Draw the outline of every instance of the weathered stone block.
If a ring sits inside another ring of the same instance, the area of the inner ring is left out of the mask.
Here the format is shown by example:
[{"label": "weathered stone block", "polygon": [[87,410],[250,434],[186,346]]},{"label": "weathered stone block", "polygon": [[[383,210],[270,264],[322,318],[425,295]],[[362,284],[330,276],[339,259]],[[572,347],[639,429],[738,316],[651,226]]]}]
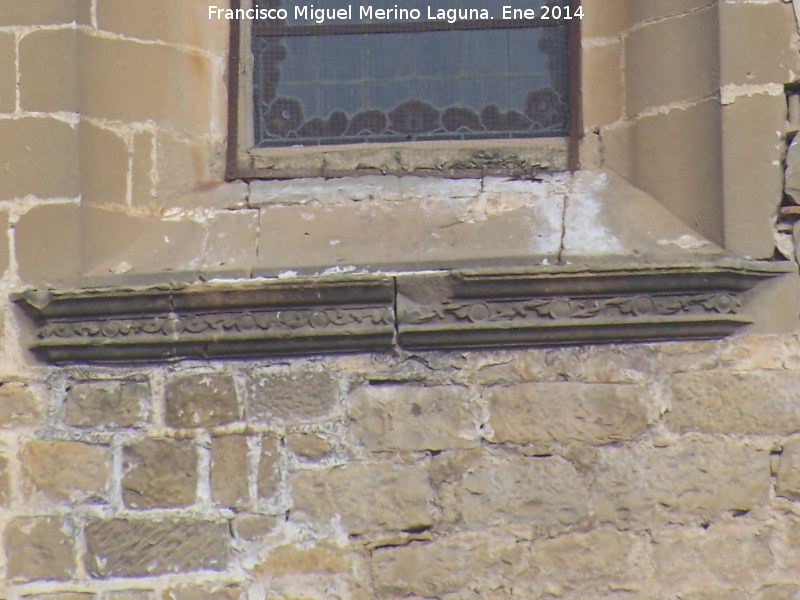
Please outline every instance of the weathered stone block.
[{"label": "weathered stone block", "polygon": [[[73,198],[79,195],[78,145],[79,141],[77,128],[56,118],[36,117],[0,120],[0,199],[13,199],[31,195],[43,198]],[[33,209],[23,216],[18,225],[35,218],[44,219],[45,215],[52,216],[58,207],[48,206]],[[57,240],[49,240],[48,230],[43,228],[38,238],[39,244],[44,239],[52,243]],[[63,228],[69,221],[63,219],[57,223]],[[61,230],[61,235],[67,239],[71,238]],[[69,253],[61,257],[69,259]]]},{"label": "weathered stone block", "polygon": [[[472,266],[493,265],[500,261],[529,264],[556,259],[560,242],[561,199],[554,194],[547,198],[529,197],[527,204],[504,210],[477,207],[473,198],[409,200],[397,203],[383,203],[378,200],[330,206],[262,206],[261,210],[258,255],[254,271],[258,275],[275,276],[288,270],[303,274],[322,273],[329,269],[404,270],[454,267],[468,264]],[[352,231],[360,231],[360,236],[353,236]]]},{"label": "weathered stone block", "polygon": [[224,570],[228,565],[230,536],[227,522],[176,518],[156,521],[124,519],[93,519],[85,527],[87,550],[85,561],[86,569],[93,578],[106,578],[118,576],[151,576],[170,573],[183,573],[200,570]]},{"label": "weathered stone block", "polygon": [[169,589],[164,591],[163,600],[245,600],[245,592],[241,589],[237,587],[211,586],[208,585],[204,586],[186,586]]},{"label": "weathered stone block", "polygon": [[681,101],[703,98],[719,89],[719,45],[716,7],[710,9],[691,13],[681,17],[655,22],[634,30],[628,36],[625,43],[625,80],[627,96],[626,107],[628,116],[634,116],[648,109],[662,106]]},{"label": "weathered stone block", "polygon": [[197,485],[197,453],[193,442],[168,440],[147,439],[132,444],[124,448],[123,459],[124,476],[122,480],[123,498],[125,505],[131,508],[146,508],[187,506],[195,502]]},{"label": "weathered stone block", "polygon": [[259,498],[269,498],[273,496],[280,481],[280,476],[278,472],[277,465],[279,457],[277,438],[271,435],[263,435],[261,442],[261,450],[259,460],[257,476],[257,490]]},{"label": "weathered stone block", "polygon": [[24,2],[4,2],[2,14],[0,14],[0,26],[47,25],[63,24],[72,22],[76,17],[77,0],[61,0],[57,3],[50,0],[31,0]]},{"label": "weathered stone block", "polygon": [[252,418],[267,418],[275,416],[286,419],[302,419],[318,417],[327,414],[338,402],[340,394],[337,382],[332,373],[325,371],[304,371],[285,369],[270,369],[254,372],[250,375],[248,389],[248,415]]},{"label": "weathered stone block", "polygon": [[330,575],[342,572],[351,572],[354,567],[354,553],[346,547],[342,547],[329,543],[323,542],[310,547],[299,547],[291,545],[280,545],[271,550],[256,568],[256,574],[274,577],[297,576],[311,574],[321,574]]},{"label": "weathered stone block", "polygon": [[603,37],[619,37],[627,27],[627,10],[631,0],[595,0],[591,10],[584,9],[584,17],[581,30],[582,38]]},{"label": "weathered stone block", "polygon": [[73,383],[67,393],[65,415],[65,422],[69,425],[79,427],[113,428],[134,426],[146,418],[150,397],[150,386],[144,382],[112,380]]},{"label": "weathered stone block", "polygon": [[[783,2],[761,2],[757,3],[739,2],[725,2],[720,4],[721,70],[720,85],[754,85],[770,83],[782,84],[794,81],[800,70],[800,58],[794,46],[794,39],[797,35],[797,26],[791,5]],[[767,36],[763,35],[766,31],[771,33]]]},{"label": "weathered stone block", "polygon": [[209,274],[220,273],[231,275],[249,276],[254,259],[257,245],[258,211],[239,210],[241,211],[221,212],[208,219],[208,236],[204,252],[203,265]]},{"label": "weathered stone block", "polygon": [[6,576],[13,581],[56,580],[66,580],[75,577],[74,560],[74,543],[71,526],[63,519],[55,517],[14,518],[6,527],[4,541],[7,559]]},{"label": "weathered stone block", "polygon": [[0,33],[0,113],[10,113],[14,112],[16,104],[16,43],[14,33]]},{"label": "weathered stone block", "polygon": [[38,399],[24,384],[11,382],[0,384],[0,428],[10,428],[28,425],[35,425],[40,423],[42,419],[42,410],[41,403]]},{"label": "weathered stone block", "polygon": [[285,436],[284,441],[287,448],[299,456],[310,459],[318,459],[323,457],[332,451],[331,444],[321,435],[310,433],[296,432],[298,433],[290,433]]},{"label": "weathered stone block", "polygon": [[586,131],[593,130],[601,126],[617,121],[623,116],[624,94],[622,55],[622,42],[615,41],[606,45],[585,47],[582,54],[583,68],[583,83],[582,90],[584,102],[583,117],[583,126]]},{"label": "weathered stone block", "polygon": [[19,43],[20,95],[21,108],[26,111],[53,112],[61,111],[70,112],[79,112],[78,65],[77,40],[78,34],[76,29],[37,30],[24,36]]},{"label": "weathered stone block", "polygon": [[602,586],[611,585],[622,588],[635,587],[636,583],[645,579],[648,574],[635,560],[636,550],[636,539],[633,535],[621,532],[609,527],[602,527],[586,533],[582,532],[569,533],[550,539],[534,542],[531,563],[533,570],[532,576],[543,585],[552,589],[575,589],[594,583]]},{"label": "weathered stone block", "polygon": [[239,413],[237,392],[232,377],[226,374],[207,373],[209,374],[177,376],[172,378],[167,382],[165,395],[166,409],[165,422],[174,427],[206,427],[226,424],[238,419]]},{"label": "weathered stone block", "polygon": [[493,442],[543,445],[578,442],[599,445],[637,439],[647,428],[646,412],[641,400],[647,392],[642,386],[619,384],[599,384],[572,382],[539,382],[506,387],[491,388],[487,395],[491,413],[490,423],[494,431]]},{"label": "weathered stone block", "polygon": [[304,471],[292,475],[289,480],[295,512],[316,520],[328,521],[339,516],[345,530],[354,535],[377,529],[400,530],[418,529],[430,526],[436,518],[436,509],[433,503],[434,493],[431,487],[427,472],[422,466],[406,467],[385,463],[364,464],[352,463],[342,468],[334,468],[318,471]]},{"label": "weathered stone block", "polygon": [[21,452],[22,466],[29,484],[50,499],[57,502],[77,502],[102,499],[106,498],[106,487],[110,472],[110,453],[108,448],[69,441],[49,441],[33,440],[26,443]]},{"label": "weathered stone block", "polygon": [[800,500],[800,437],[796,436],[786,441],[783,445],[783,450],[780,457],[779,465],[777,475],[778,478],[776,488],[777,495],[783,497],[796,501]]},{"label": "weathered stone block", "polygon": [[471,529],[483,529],[491,525],[507,524],[523,530],[520,535],[538,534],[543,531],[558,530],[586,519],[590,513],[588,484],[571,463],[559,457],[532,457],[494,453],[483,453],[473,465],[468,466],[456,491],[457,507],[465,524]]},{"label": "weathered stone block", "polygon": [[769,585],[759,591],[755,597],[758,600],[797,600],[800,596],[800,585],[788,584],[777,584],[775,585]]},{"label": "weathered stone block", "polygon": [[469,596],[477,598],[498,598],[511,597],[514,575],[522,572],[528,568],[525,549],[515,539],[499,535],[464,533],[439,538],[429,543],[412,543],[408,545],[376,550],[373,554],[373,569],[376,594],[382,598],[418,597],[437,598],[466,598],[465,594],[469,589]]},{"label": "weathered stone block", "polygon": [[156,137],[156,161],[158,172],[157,182],[155,186],[156,197],[161,204],[168,206],[185,194],[206,186],[212,181],[222,179],[221,175],[216,174],[211,170],[214,166],[214,146],[206,142],[181,139],[159,132]]},{"label": "weathered stone block", "polygon": [[707,441],[691,437],[664,448],[633,447],[629,448],[606,447],[599,450],[592,492],[594,508],[600,520],[649,526],[652,521],[667,519],[671,522],[681,522],[699,517],[712,517],[724,511],[747,511],[767,501],[770,486],[769,457],[767,452],[734,441],[722,440]]},{"label": "weathered stone block", "polygon": [[[102,30],[121,34],[128,37],[144,40],[156,40],[196,46],[221,55],[227,50],[227,20],[209,19],[208,6],[199,6],[192,0],[175,0],[169,3],[165,3],[158,0],[140,0],[134,4],[123,0],[107,0],[97,5],[98,26]],[[220,6],[227,7],[227,3]]]},{"label": "weathered stone block", "polygon": [[[631,182],[663,203],[672,213],[711,241],[721,245],[723,241],[722,204],[722,185],[721,106],[715,97],[682,108],[641,118],[636,124],[629,140],[630,171],[635,179]],[[705,202],[696,202],[694,198],[703,198]],[[648,149],[647,153],[640,150],[645,145]],[[622,138],[617,144],[626,143]]]},{"label": "weathered stone block", "polygon": [[478,435],[476,420],[470,412],[468,389],[460,386],[442,386],[424,387],[415,385],[364,386],[354,391],[347,403],[347,414],[353,422],[353,430],[366,447],[374,451],[388,451],[439,450],[475,446]]},{"label": "weathered stone block", "polygon": [[673,0],[667,3],[657,2],[651,2],[647,0],[627,0],[628,24],[633,26],[657,20],[697,11],[714,3],[714,0]]},{"label": "weathered stone block", "polygon": [[24,596],[24,600],[95,600],[95,595],[91,593],[75,592],[56,592],[54,593],[38,594],[30,596]]},{"label": "weathered stone block", "polygon": [[669,529],[654,535],[653,553],[655,565],[655,579],[664,591],[687,591],[693,589],[708,589],[708,581],[717,581],[734,588],[747,588],[764,580],[774,561],[770,545],[771,531],[765,527],[735,520],[729,522],[713,524],[707,528],[687,528]]},{"label": "weathered stone block", "polygon": [[10,475],[9,466],[9,462],[7,457],[0,455],[0,505],[7,507],[11,499]]},{"label": "weathered stone block", "polygon": [[125,139],[111,130],[97,127],[88,122],[82,122],[80,128],[81,178],[81,199],[88,204],[99,205],[125,205],[127,198],[127,183],[130,158],[130,150]]},{"label": "weathered stone block", "polygon": [[249,499],[248,486],[248,475],[249,471],[247,437],[241,436],[225,436],[213,438],[211,442],[211,465],[210,478],[212,499],[225,506],[234,507],[240,507],[246,505]]},{"label": "weathered stone block", "polygon": [[151,206],[156,201],[155,188],[155,181],[157,177],[155,166],[155,135],[149,131],[134,133],[132,138],[131,187],[131,201],[133,205]]},{"label": "weathered stone block", "polygon": [[676,374],[671,379],[673,399],[671,408],[665,419],[667,426],[677,432],[700,431],[709,433],[786,435],[800,430],[800,373],[789,371],[761,371],[739,372],[720,369]]},{"label": "weathered stone block", "polygon": [[774,251],[774,230],[775,216],[783,198],[784,170],[782,163],[785,149],[786,99],[784,95],[755,94],[750,96],[738,97],[734,103],[723,106],[723,160],[725,207],[724,212],[726,248],[740,256],[769,257]]},{"label": "weathered stone block", "polygon": [[[81,249],[80,234],[81,230],[80,207],[76,204],[61,204],[35,207],[22,216],[15,226],[15,247],[20,277],[25,283],[32,286],[63,285],[75,281],[81,270]],[[77,148],[72,148],[68,151],[77,156]],[[0,131],[6,122],[0,120]],[[4,152],[0,142],[0,155]],[[2,156],[0,157],[0,165],[4,164]],[[64,163],[72,160],[64,157]],[[0,174],[0,182],[6,181]],[[0,188],[0,198],[4,194]]]},{"label": "weathered stone block", "polygon": [[192,97],[194,89],[213,90],[215,77],[220,76],[211,59],[199,54],[190,53],[160,44],[143,44],[139,42],[86,35],[82,35],[79,41],[82,62],[79,83],[82,94],[82,109],[87,116],[127,122],[141,122],[152,121],[171,129],[202,134],[210,134],[213,121],[212,98],[206,101],[186,102],[186,97]]},{"label": "weathered stone block", "polygon": [[198,258],[202,253],[205,231],[201,224],[190,220],[163,220],[158,218],[133,216],[116,211],[99,209],[95,207],[84,207],[81,212],[83,227],[82,245],[86,275],[92,277],[107,278],[110,274],[122,272],[129,278],[139,274],[148,275],[167,272],[189,274],[198,272]]},{"label": "weathered stone block", "polygon": [[255,514],[238,514],[233,521],[233,527],[237,538],[247,541],[257,541],[261,540],[271,533],[279,524],[283,522],[283,517],[270,516]]},{"label": "weathered stone block", "polygon": [[147,590],[128,590],[126,591],[113,591],[105,592],[101,600],[155,600],[155,592]]}]

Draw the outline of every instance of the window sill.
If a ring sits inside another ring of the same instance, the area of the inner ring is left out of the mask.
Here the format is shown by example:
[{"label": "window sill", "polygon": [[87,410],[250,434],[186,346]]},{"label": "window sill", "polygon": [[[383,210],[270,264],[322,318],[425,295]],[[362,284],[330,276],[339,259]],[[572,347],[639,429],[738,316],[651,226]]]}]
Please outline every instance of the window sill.
[{"label": "window sill", "polygon": [[278,179],[310,177],[342,177],[354,175],[432,175],[455,178],[494,175],[529,179],[541,172],[567,171],[568,167],[568,138],[529,138],[512,140],[499,140],[495,139],[441,142],[381,143],[335,146],[307,146],[251,149],[239,157],[237,171],[230,174],[234,178],[251,179],[255,178]]}]

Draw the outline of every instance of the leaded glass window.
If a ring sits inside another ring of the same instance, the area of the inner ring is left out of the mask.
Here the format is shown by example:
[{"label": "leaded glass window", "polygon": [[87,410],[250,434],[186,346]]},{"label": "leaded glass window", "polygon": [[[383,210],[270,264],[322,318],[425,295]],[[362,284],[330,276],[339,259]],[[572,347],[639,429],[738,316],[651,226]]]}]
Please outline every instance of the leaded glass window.
[{"label": "leaded glass window", "polygon": [[[251,44],[254,62],[254,130],[256,147],[486,138],[497,139],[567,136],[569,127],[568,92],[569,35],[567,18],[541,20],[546,0],[529,1],[515,8],[534,9],[537,19],[506,19],[500,2],[489,0],[449,0],[444,15],[428,0],[374,0],[366,5],[344,0],[325,0],[322,14],[318,7],[284,0],[256,0],[254,9],[285,8],[287,19],[258,19],[253,23]],[[389,18],[374,18],[384,9]]]}]

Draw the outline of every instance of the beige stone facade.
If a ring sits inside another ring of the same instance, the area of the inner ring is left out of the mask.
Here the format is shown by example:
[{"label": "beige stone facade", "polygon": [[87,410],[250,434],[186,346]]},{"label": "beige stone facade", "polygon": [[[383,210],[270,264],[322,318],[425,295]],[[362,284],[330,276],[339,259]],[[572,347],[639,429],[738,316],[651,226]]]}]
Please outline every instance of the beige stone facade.
[{"label": "beige stone facade", "polygon": [[[209,19],[206,0],[0,0],[0,327],[0,600],[66,600],[603,599],[800,599],[800,343],[792,230],[799,188],[800,52],[796,3],[779,0],[586,0],[582,28],[582,130],[577,173],[549,172],[537,177],[440,178],[428,176],[429,150],[393,150],[359,159],[297,150],[287,161],[313,178],[247,181],[226,179],[229,22]],[[9,298],[22,290],[160,285],[213,280],[286,279],[363,272],[396,274],[449,268],[636,269],[644,265],[740,264],[783,257],[781,276],[742,295],[755,324],[724,340],[509,349],[412,352],[396,345],[387,352],[117,365],[47,365],[28,352],[33,324]],[[468,146],[455,152],[454,163],[494,161],[519,176],[533,167],[523,152],[496,143],[488,155]],[[551,166],[566,165],[566,141],[524,148]]]}]

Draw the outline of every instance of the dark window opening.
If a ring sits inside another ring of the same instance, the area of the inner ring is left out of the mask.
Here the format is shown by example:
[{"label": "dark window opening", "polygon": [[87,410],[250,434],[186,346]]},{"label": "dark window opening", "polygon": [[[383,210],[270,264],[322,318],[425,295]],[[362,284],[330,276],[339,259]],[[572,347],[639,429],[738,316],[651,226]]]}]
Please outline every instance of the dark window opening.
[{"label": "dark window opening", "polygon": [[[351,7],[352,19],[338,19],[318,24],[309,19],[295,19],[295,3],[276,0],[254,1],[254,9],[286,7],[287,20],[255,20],[252,30],[255,147],[436,140],[541,138],[569,136],[569,20],[503,19],[500,3],[485,15],[486,0],[460,0],[447,3],[463,20],[428,19],[428,5],[419,0],[403,0],[402,9],[419,9],[420,20],[385,19],[380,21],[360,18],[360,5],[343,0],[329,0],[324,3],[326,11]],[[399,2],[380,0],[369,3],[374,9],[401,6]],[[524,5],[540,13],[545,0]]]}]

